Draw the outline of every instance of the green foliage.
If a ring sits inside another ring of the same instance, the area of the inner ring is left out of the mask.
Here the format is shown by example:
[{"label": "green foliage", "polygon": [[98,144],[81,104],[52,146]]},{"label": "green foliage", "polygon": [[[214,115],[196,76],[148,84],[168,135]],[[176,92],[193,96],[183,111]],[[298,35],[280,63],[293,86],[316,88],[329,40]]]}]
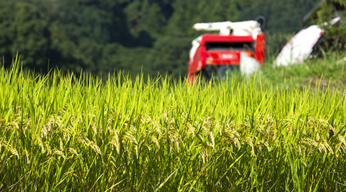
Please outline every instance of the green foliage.
[{"label": "green foliage", "polygon": [[142,72],[151,73],[144,67],[146,64],[146,60],[147,56],[150,51],[149,49],[140,47],[136,48],[128,49],[116,43],[112,43],[114,44],[109,44],[103,48],[102,56],[98,63],[100,64],[99,68],[99,72],[105,75],[109,72],[115,72],[116,74],[120,71],[128,72],[134,76]]},{"label": "green foliage", "polygon": [[154,46],[148,54],[147,63],[149,64],[148,66],[144,65],[143,67],[149,69],[148,73],[152,75],[157,75],[154,73],[158,72],[162,74],[168,73],[169,74],[174,74],[175,78],[180,78],[181,76],[185,77],[188,64],[189,50],[191,46],[191,39],[184,37],[175,36],[171,37],[162,38],[155,42]]},{"label": "green foliage", "polygon": [[127,6],[126,7],[125,12],[127,16],[127,22],[132,34],[136,35],[134,36],[139,36],[141,32],[145,32],[149,34],[151,34],[157,37],[163,32],[163,27],[161,27],[165,25],[165,19],[162,13],[161,9],[157,3],[150,3],[150,1],[146,0],[142,1],[144,2],[138,1],[134,1]]},{"label": "green foliage", "polygon": [[288,34],[299,31],[301,27],[301,21],[303,17],[309,10],[313,8],[315,4],[318,0],[305,1],[297,0],[276,1],[274,0],[256,0],[258,1],[250,0],[245,0],[241,7],[241,19],[255,19],[258,15],[262,15],[266,17],[267,21],[267,30],[271,33],[281,33]]},{"label": "green foliage", "polygon": [[44,69],[45,64],[48,64],[49,41],[48,25],[43,16],[35,6],[29,3],[24,2],[0,1],[0,15],[1,13],[0,22],[0,40],[1,46],[0,50],[7,61],[10,59],[14,58],[17,52],[22,53],[24,66],[34,69]]},{"label": "green foliage", "polygon": [[[333,44],[328,46],[335,46],[339,49],[344,49],[343,45],[344,46],[346,42],[346,26],[345,22],[346,14],[346,3],[345,1],[337,0],[332,0],[330,1],[325,1],[321,6],[321,10],[318,11],[318,17],[317,21],[320,25],[325,31],[325,36],[330,38],[334,41],[329,42],[329,43]],[[336,17],[336,16],[340,16],[341,17],[341,21],[334,25],[330,25],[329,22],[332,19]],[[335,4],[333,3],[337,3],[343,6],[343,11],[341,10],[340,9],[339,13],[335,11]]]},{"label": "green foliage", "polygon": [[239,10],[237,10],[237,1],[233,0],[228,1],[216,0],[212,2],[205,0],[192,0],[188,1],[184,0],[177,0],[173,2],[174,13],[171,19],[170,23],[168,27],[170,33],[177,34],[181,34],[185,36],[192,37],[198,34],[200,34],[192,29],[193,24],[199,22],[211,22],[226,21],[228,20],[233,21],[237,21],[239,18]]}]

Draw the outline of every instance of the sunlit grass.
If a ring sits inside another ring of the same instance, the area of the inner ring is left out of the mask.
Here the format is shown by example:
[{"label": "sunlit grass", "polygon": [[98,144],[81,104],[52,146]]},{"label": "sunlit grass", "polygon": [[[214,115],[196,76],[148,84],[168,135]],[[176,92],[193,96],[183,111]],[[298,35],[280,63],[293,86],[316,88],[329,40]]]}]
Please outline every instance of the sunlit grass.
[{"label": "sunlit grass", "polygon": [[339,90],[321,92],[311,87],[284,89],[266,84],[256,78],[245,80],[236,78],[212,84],[201,85],[172,80],[167,77],[145,81],[139,76],[133,80],[127,76],[109,77],[106,83],[96,77],[84,75],[77,79],[73,74],[63,74],[57,70],[43,76],[21,71],[17,60],[10,70],[0,69],[0,191],[269,191],[346,191],[346,139],[345,120],[346,108],[344,92]]}]

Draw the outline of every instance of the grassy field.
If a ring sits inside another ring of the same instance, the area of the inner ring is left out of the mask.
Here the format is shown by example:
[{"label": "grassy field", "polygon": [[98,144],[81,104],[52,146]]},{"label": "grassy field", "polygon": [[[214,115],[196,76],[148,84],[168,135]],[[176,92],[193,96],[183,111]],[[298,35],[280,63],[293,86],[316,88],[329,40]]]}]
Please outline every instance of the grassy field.
[{"label": "grassy field", "polygon": [[[273,65],[269,64],[266,65],[263,70],[262,79],[266,80],[269,85],[278,85],[282,88],[287,87],[287,83],[290,83],[290,85],[300,89],[307,88],[310,84],[313,88],[317,85],[319,85],[319,88],[327,89],[346,89],[346,57],[341,56],[336,54],[329,54],[329,56],[325,58],[321,59],[315,59],[306,61],[303,65],[293,65],[289,67],[277,67],[273,70]],[[286,83],[282,84],[286,79]]]},{"label": "grassy field", "polygon": [[[140,76],[133,80],[126,76],[110,77],[105,81],[87,75],[77,78],[72,74],[63,74],[56,70],[45,76],[21,71],[16,63],[10,70],[0,69],[0,191],[346,191],[346,113],[345,92],[341,89],[343,85],[335,82],[344,82],[344,64],[331,59],[293,67],[272,69],[268,67],[264,68],[262,74],[247,80],[235,77],[212,85],[190,85],[184,82],[172,81],[168,78],[150,79],[145,82]],[[316,78],[314,86],[307,79]]]}]

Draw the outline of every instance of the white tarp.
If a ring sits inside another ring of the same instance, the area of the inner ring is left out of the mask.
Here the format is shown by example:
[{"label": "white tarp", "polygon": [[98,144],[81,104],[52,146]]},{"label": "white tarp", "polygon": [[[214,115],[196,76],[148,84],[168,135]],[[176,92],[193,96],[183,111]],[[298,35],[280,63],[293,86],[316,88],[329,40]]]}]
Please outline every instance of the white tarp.
[{"label": "white tarp", "polygon": [[[323,31],[320,27],[316,25],[312,25],[312,26],[302,30],[295,35],[284,47],[280,53],[277,57],[274,63],[278,66],[286,66],[290,64],[302,63],[306,58],[308,58],[312,51],[314,46],[323,33]],[[339,18],[341,17],[337,17],[330,22],[330,24],[334,24],[341,19]]]},{"label": "white tarp", "polygon": [[278,56],[275,61],[276,66],[286,66],[290,64],[301,63],[311,54],[313,47],[321,36],[323,32],[323,30],[316,25],[314,25],[302,30],[294,36],[284,47]]},{"label": "white tarp", "polygon": [[260,66],[259,62],[255,59],[247,55],[246,53],[242,52],[241,55],[240,71],[242,75],[248,76],[256,72],[260,71]]}]

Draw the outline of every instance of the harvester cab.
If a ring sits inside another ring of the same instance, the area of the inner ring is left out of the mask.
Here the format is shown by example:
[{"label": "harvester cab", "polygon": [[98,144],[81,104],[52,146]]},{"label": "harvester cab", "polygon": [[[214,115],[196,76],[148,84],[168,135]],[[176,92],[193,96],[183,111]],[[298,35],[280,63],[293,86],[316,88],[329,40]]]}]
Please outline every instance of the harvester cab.
[{"label": "harvester cab", "polygon": [[195,80],[196,76],[199,75],[208,80],[213,76],[224,76],[228,70],[240,69],[241,60],[244,55],[252,58],[262,65],[264,64],[265,50],[265,34],[262,32],[264,25],[257,21],[250,21],[234,22],[229,21],[210,23],[197,23],[192,27],[196,30],[201,31],[219,31],[219,34],[204,34],[200,36],[192,41],[192,47],[190,51],[189,58],[188,78],[190,82]]}]

